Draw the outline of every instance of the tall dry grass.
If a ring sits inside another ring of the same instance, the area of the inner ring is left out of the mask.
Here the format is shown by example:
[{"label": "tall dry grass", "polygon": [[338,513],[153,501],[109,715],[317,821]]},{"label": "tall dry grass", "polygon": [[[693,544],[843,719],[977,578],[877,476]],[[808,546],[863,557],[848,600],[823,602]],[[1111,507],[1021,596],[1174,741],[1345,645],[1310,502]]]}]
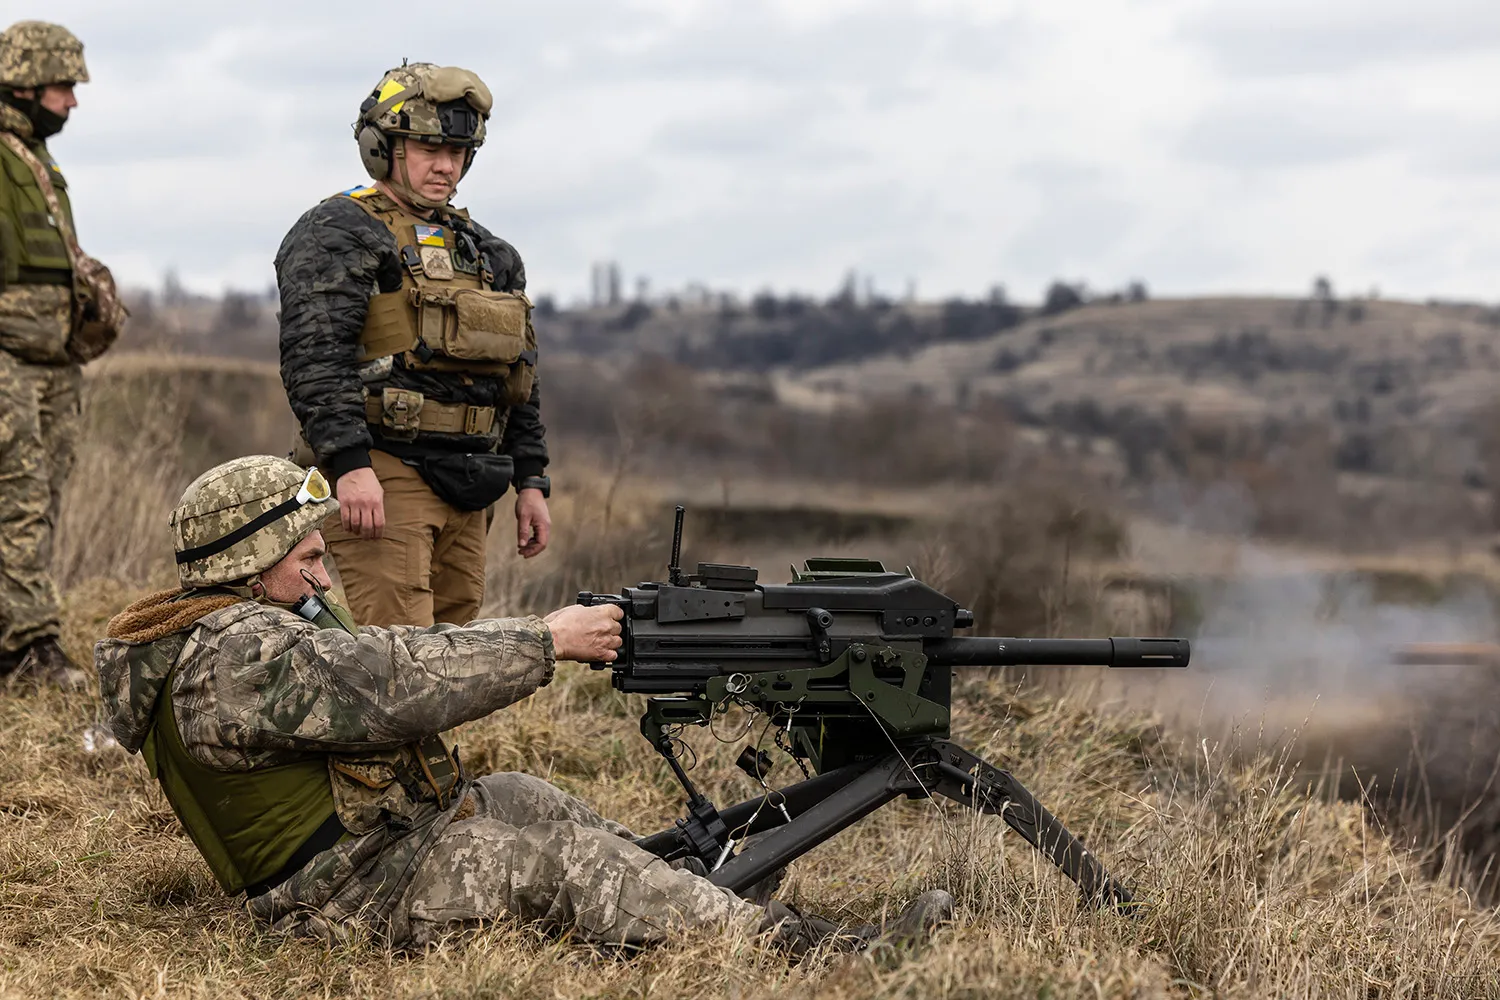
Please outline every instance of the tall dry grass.
[{"label": "tall dry grass", "polygon": [[[930,886],[947,887],[960,899],[959,920],[915,953],[880,957],[824,957],[794,969],[742,942],[695,936],[631,959],[610,958],[509,921],[425,956],[397,957],[369,944],[326,949],[257,932],[238,904],[221,896],[141,765],[115,747],[88,753],[79,735],[93,713],[88,695],[0,699],[0,996],[411,997],[503,996],[1304,997],[1452,998],[1500,995],[1500,921],[1455,889],[1425,877],[1418,856],[1396,847],[1359,807],[1293,781],[1291,768],[1273,756],[1167,739],[1147,720],[1101,714],[1088,696],[1027,696],[995,681],[968,686],[956,709],[961,739],[1010,768],[1152,904],[1138,920],[1078,910],[1072,886],[1000,823],[941,803],[905,802],[888,807],[796,863],[781,893],[805,907],[852,919],[872,917]],[[543,775],[643,832],[664,826],[681,808],[670,773],[636,733],[637,700],[612,692],[604,675],[568,666],[551,686],[496,717],[464,727],[456,737],[475,770],[522,769]],[[750,796],[751,786],[731,764],[737,748],[694,732],[701,755],[693,777],[720,802]]]},{"label": "tall dry grass", "polygon": [[[961,904],[957,922],[911,954],[819,958],[794,968],[742,941],[695,936],[629,959],[605,956],[510,920],[424,956],[394,956],[369,943],[330,949],[263,933],[217,888],[140,762],[89,733],[97,708],[92,694],[0,695],[0,996],[403,997],[619,996],[848,997],[1245,997],[1456,998],[1500,996],[1500,920],[1452,879],[1433,879],[1427,846],[1395,837],[1252,731],[1217,742],[1165,732],[1150,716],[1102,710],[1102,694],[1083,679],[1042,691],[970,671],[956,690],[956,736],[1013,772],[1151,904],[1137,920],[1079,910],[1072,886],[999,821],[936,802],[894,803],[795,863],[781,893],[804,907],[853,920],[877,916],[930,886],[950,888]],[[554,683],[517,706],[461,729],[456,737],[472,770],[523,769],[548,778],[644,833],[681,815],[681,795],[667,768],[638,735],[639,699],[612,691],[607,675],[565,664]],[[107,619],[164,568],[164,505],[191,472],[171,436],[185,410],[154,405],[141,412],[96,388],[89,399],[105,429],[136,428],[115,439],[101,432],[79,464],[140,502],[101,502],[102,488],[73,491],[59,555],[72,552],[64,645],[83,658]],[[515,557],[503,511],[492,535],[491,610],[537,610],[567,602],[574,591],[658,575],[666,553],[664,507],[627,473],[607,465],[569,475],[553,507],[559,533],[548,555],[526,563]],[[998,498],[982,531],[919,527],[935,547],[930,568],[951,589],[989,600],[996,623],[1030,608],[1040,629],[1075,626],[1088,616],[1086,575],[1063,569],[1082,547],[1111,545],[1109,525],[1058,503],[1027,504]],[[732,763],[740,744],[695,731],[695,782],[722,804],[754,791]],[[782,760],[776,780],[792,780],[796,769]],[[131,450],[144,440],[161,446],[149,455]]]},{"label": "tall dry grass", "polygon": [[272,366],[230,359],[190,358],[166,354],[121,355],[89,368],[84,390],[82,424],[74,471],[63,499],[54,551],[54,568],[60,586],[67,589],[90,580],[169,583],[173,577],[167,517],[186,485],[201,472],[225,459],[251,453],[285,454],[290,448],[292,422],[285,402],[273,391],[279,380]]}]

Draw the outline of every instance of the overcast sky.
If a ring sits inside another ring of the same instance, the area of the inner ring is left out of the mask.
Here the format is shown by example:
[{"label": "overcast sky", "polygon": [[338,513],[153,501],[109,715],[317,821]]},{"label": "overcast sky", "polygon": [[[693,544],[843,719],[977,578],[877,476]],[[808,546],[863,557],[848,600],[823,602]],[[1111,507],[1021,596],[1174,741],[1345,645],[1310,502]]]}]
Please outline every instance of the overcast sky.
[{"label": "overcast sky", "polygon": [[489,4],[259,0],[252,4],[100,0],[4,0],[5,17],[59,20],[83,38],[93,80],[53,149],[72,185],[84,245],[130,284],[154,284],[171,268],[193,289],[265,288],[282,234],[313,202],[364,180],[349,124],[383,70],[406,57],[475,69],[497,95],[488,140],[456,200],[523,253],[534,293],[585,294],[591,260],[617,259],[630,286],[643,273],[657,290],[696,281],[747,293],[763,287],[829,294],[852,267],[895,295],[914,280],[920,297],[981,293],[997,282],[1029,301],[1055,276],[1109,288],[1139,278],[1156,294],[1301,293],[1323,272],[1342,290],[1500,300],[1500,3],[1490,0],[492,0]]}]

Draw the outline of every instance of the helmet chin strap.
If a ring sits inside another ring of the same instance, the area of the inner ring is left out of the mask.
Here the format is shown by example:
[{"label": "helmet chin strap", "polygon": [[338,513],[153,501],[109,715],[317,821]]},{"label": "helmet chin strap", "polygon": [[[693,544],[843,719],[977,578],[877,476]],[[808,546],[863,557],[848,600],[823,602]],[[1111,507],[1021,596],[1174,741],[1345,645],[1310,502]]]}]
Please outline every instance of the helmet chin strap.
[{"label": "helmet chin strap", "polygon": [[404,199],[416,206],[427,209],[438,209],[447,205],[449,199],[435,200],[423,196],[417,192],[411,183],[405,153],[405,144],[407,140],[403,139],[392,146],[393,169],[387,183]]}]

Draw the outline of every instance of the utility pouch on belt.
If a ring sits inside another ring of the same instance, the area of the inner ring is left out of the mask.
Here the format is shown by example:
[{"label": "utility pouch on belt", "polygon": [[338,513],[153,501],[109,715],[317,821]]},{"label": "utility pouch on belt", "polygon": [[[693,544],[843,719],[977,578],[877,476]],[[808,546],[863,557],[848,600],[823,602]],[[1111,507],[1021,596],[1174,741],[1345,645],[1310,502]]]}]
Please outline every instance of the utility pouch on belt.
[{"label": "utility pouch on belt", "polygon": [[500,499],[508,491],[514,472],[513,460],[508,455],[485,453],[436,452],[404,459],[408,464],[413,466],[438,497],[454,507],[466,511],[482,510]]},{"label": "utility pouch on belt", "polygon": [[387,387],[382,390],[380,400],[380,424],[384,434],[395,439],[409,441],[414,440],[421,427],[420,418],[425,398],[421,392]]}]

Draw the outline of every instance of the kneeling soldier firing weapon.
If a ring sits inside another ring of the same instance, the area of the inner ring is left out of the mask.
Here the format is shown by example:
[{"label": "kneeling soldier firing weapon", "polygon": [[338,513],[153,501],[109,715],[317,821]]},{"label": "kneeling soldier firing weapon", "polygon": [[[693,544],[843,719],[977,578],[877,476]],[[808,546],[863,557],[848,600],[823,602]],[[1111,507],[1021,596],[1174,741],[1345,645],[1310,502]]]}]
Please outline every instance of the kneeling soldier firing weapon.
[{"label": "kneeling soldier firing weapon", "polygon": [[277,458],[254,455],[212,469],[189,485],[171,519],[182,588],[147,597],[113,618],[94,656],[113,733],[128,750],[142,753],[181,822],[225,891],[246,894],[251,915],[278,930],[336,940],[361,926],[396,947],[421,947],[447,932],[511,914],[604,944],[640,947],[689,929],[757,934],[796,956],[822,944],[846,948],[915,938],[952,915],[953,897],[937,889],[922,894],[887,926],[842,927],[773,901],[762,907],[699,875],[690,859],[669,862],[642,848],[629,830],[543,780],[519,772],[468,777],[438,734],[517,702],[552,681],[555,658],[609,663],[620,647],[621,609],[572,605],[547,616],[482,620],[470,624],[355,628],[328,595],[321,524],[339,509],[322,474]]}]

